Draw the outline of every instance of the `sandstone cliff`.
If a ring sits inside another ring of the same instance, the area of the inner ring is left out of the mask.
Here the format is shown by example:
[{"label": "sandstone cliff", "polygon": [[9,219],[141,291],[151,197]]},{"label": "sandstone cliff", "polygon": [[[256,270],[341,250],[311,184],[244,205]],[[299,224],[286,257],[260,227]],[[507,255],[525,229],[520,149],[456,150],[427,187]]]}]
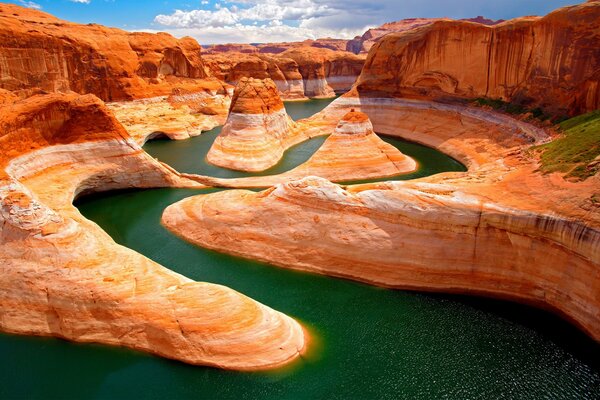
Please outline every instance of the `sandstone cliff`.
[{"label": "sandstone cliff", "polygon": [[268,54],[256,53],[252,54],[231,52],[215,52],[204,56],[205,63],[213,75],[231,84],[235,84],[243,77],[250,77],[260,79],[270,78],[275,82],[279,89],[281,96],[286,100],[296,100],[308,97],[333,97],[336,92],[344,92],[351,88],[359,74],[364,63],[364,58],[345,51],[335,51],[330,49],[311,46],[284,47],[278,54]]},{"label": "sandstone cliff", "polygon": [[[435,18],[410,18],[383,24],[378,27],[367,30],[362,36],[358,36],[347,42],[346,50],[356,54],[367,53],[373,45],[379,41],[383,36],[393,32],[401,32],[413,29],[422,26],[430,24],[434,22],[449,19]],[[492,20],[479,16],[478,17],[469,19],[461,19],[460,21],[474,22],[486,25],[495,25],[505,21],[503,20]]]},{"label": "sandstone cliff", "polygon": [[215,77],[232,84],[236,84],[241,78],[272,79],[278,88],[282,98],[286,100],[302,100],[306,99],[304,91],[303,78],[299,70],[298,65],[293,59],[282,57],[277,57],[261,54],[225,53],[226,54],[214,53],[204,57],[207,66]]},{"label": "sandstone cliff", "polygon": [[[578,183],[565,181],[559,174],[547,175],[539,174],[537,159],[529,154],[531,144],[546,143],[551,137],[544,130],[502,114],[467,106],[397,98],[355,97],[347,95],[335,101],[325,110],[304,123],[317,123],[321,132],[333,132],[339,119],[353,108],[369,115],[375,131],[398,136],[435,147],[462,161],[470,170],[465,173],[447,173],[407,182],[391,182],[341,187],[315,177],[292,182],[283,182],[263,192],[231,191],[190,198],[168,207],[162,219],[168,228],[198,245],[283,266],[354,279],[391,287],[487,295],[531,303],[554,310],[575,323],[596,339],[600,339],[600,209],[596,200],[600,179],[598,175]],[[271,177],[262,177],[263,183],[272,183]]]},{"label": "sandstone cliff", "polygon": [[[82,25],[64,21],[42,12],[9,4],[0,4],[0,88],[13,90],[37,87],[49,91],[74,91],[82,94],[91,93],[107,101],[152,97],[169,94],[173,88],[180,87],[195,90],[198,80],[209,76],[201,57],[201,48],[193,38],[176,39],[168,34],[132,33],[95,24]],[[215,87],[221,84],[214,81]],[[200,90],[207,84],[202,83]]]},{"label": "sandstone cliff", "polygon": [[553,114],[576,114],[600,108],[600,16],[600,2],[594,1],[575,6],[562,8],[542,18],[525,17],[490,26],[467,22],[442,20],[414,29],[385,36],[372,48],[356,88],[359,95],[408,96],[430,96],[451,95],[471,98],[476,97],[498,98],[530,107],[539,107]]},{"label": "sandstone cliff", "polygon": [[286,143],[292,135],[293,122],[286,112],[276,86],[272,80],[268,79],[263,80],[250,78],[242,78],[236,87],[232,101],[230,111],[226,122],[207,155],[207,159],[210,163],[227,168],[249,171],[262,171],[276,164],[282,156],[287,147]]},{"label": "sandstone cliff", "polygon": [[343,92],[348,90],[354,83],[360,73],[364,63],[364,59],[351,53],[347,52],[334,51],[326,48],[306,47],[299,47],[285,51],[279,56],[293,59],[297,64],[304,83],[304,91],[306,96],[315,98],[324,97],[330,97],[334,96],[336,92]]},{"label": "sandstone cliff", "polygon": [[54,336],[70,340],[126,346],[185,362],[223,368],[248,370],[270,368],[286,363],[297,357],[305,344],[303,329],[296,321],[223,286],[193,281],[169,270],[131,250],[118,245],[95,224],[85,219],[70,202],[80,193],[122,188],[172,186],[203,187],[198,182],[184,178],[150,157],[135,143],[99,99],[92,95],[70,94],[35,95],[27,100],[5,101],[0,110],[0,205],[0,330],[20,334]]}]

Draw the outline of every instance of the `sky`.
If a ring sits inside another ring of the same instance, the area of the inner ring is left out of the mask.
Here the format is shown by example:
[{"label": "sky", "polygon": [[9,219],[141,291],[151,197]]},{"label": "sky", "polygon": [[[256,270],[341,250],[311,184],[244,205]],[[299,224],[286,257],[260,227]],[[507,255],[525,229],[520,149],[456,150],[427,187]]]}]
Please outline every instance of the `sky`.
[{"label": "sky", "polygon": [[66,20],[82,23],[97,23],[133,31],[146,31],[151,32],[166,31],[177,37],[192,36],[202,44],[233,43],[251,43],[293,41],[330,37],[348,39],[361,34],[369,28],[400,19],[418,17],[429,17],[469,18],[481,15],[493,19],[508,19],[526,15],[543,15],[559,7],[579,3],[576,0],[328,0],[174,0],[10,0],[8,2],[39,9]]}]

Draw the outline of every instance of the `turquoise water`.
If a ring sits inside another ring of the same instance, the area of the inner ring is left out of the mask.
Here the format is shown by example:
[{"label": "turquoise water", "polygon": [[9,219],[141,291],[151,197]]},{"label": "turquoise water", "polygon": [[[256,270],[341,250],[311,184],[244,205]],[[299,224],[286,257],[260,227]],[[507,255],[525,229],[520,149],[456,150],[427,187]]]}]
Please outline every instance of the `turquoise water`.
[{"label": "turquoise water", "polygon": [[[279,163],[267,170],[256,173],[231,170],[212,165],[206,161],[206,155],[222,128],[217,127],[198,136],[184,141],[175,141],[167,139],[158,139],[147,142],[144,148],[150,155],[170,165],[179,171],[222,178],[234,178],[254,176],[262,176],[278,174],[288,171],[307,161],[326,139],[326,136],[319,136],[298,144],[288,149]],[[411,173],[385,179],[387,180],[404,179],[412,179],[429,175],[442,171],[466,171],[465,167],[454,159],[434,149],[395,137],[380,135],[382,139],[400,149],[403,153],[412,157],[420,162],[419,170]],[[285,103],[286,111],[295,120],[308,117],[319,111],[334,99],[320,99],[308,101]],[[361,182],[367,182],[378,181],[382,179],[362,180]]]},{"label": "turquoise water", "polygon": [[[192,366],[130,350],[107,346],[75,344],[57,339],[0,335],[0,352],[4,361],[0,367],[0,398],[157,399],[514,399],[600,399],[600,350],[598,345],[567,323],[548,313],[512,303],[476,298],[387,290],[345,280],[287,270],[198,248],[175,237],[159,224],[164,207],[186,197],[215,190],[156,189],[114,192],[81,199],[76,204],[84,215],[97,223],[117,241],[190,278],[227,285],[299,320],[311,329],[316,338],[312,352],[293,369],[271,372],[242,373]],[[427,158],[428,149],[419,160],[428,173],[441,172],[451,164],[445,156],[434,159]]]}]

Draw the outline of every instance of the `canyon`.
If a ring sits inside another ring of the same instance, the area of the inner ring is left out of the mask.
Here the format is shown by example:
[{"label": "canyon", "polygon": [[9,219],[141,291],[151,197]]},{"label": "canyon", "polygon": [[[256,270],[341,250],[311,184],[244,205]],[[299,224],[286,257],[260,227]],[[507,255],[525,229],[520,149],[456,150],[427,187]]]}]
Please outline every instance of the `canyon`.
[{"label": "canyon", "polygon": [[76,196],[98,190],[138,187],[203,187],[200,183],[188,179],[148,156],[127,133],[99,99],[92,95],[55,94],[35,96],[3,106],[0,112],[1,147],[6,150],[1,153],[0,194],[1,213],[0,272],[0,328],[6,332],[34,335],[50,335],[81,342],[93,342],[125,346],[192,363],[231,369],[262,369],[277,366],[297,357],[306,344],[302,327],[290,318],[223,286],[193,281],[167,269],[133,251],[118,245],[96,225],[82,217],[72,203]]},{"label": "canyon", "polygon": [[373,46],[355,89],[361,97],[371,93],[377,96],[438,98],[448,96],[467,98],[486,97],[517,103],[532,109],[537,107],[554,115],[576,115],[600,108],[600,77],[598,68],[600,57],[596,44],[600,36],[600,31],[597,24],[600,6],[596,0],[575,6],[563,8],[542,17],[524,17],[490,26],[470,22],[441,20],[409,31],[388,34]]},{"label": "canyon", "polygon": [[[172,233],[198,246],[287,268],[344,278],[390,288],[499,297],[546,308],[571,321],[594,340],[600,342],[600,177],[595,169],[584,179],[566,179],[561,172],[543,173],[539,147],[559,139],[562,134],[527,115],[512,116],[472,104],[474,98],[500,99],[562,118],[600,109],[600,1],[590,1],[542,16],[503,21],[408,20],[388,25],[345,44],[333,39],[296,44],[213,47],[204,52],[193,38],[177,39],[167,34],[133,33],[97,25],[72,24],[35,10],[0,3],[0,329],[5,332],[124,346],[192,364],[235,370],[272,369],[299,360],[312,344],[305,324],[227,287],[189,279],[116,242],[97,225],[84,217],[72,203],[79,196],[124,188],[229,188],[220,192],[190,196],[165,208],[161,223]],[[152,139],[188,140],[223,124],[206,158],[211,165],[258,173],[276,165],[292,146],[318,136],[327,136],[320,148],[304,163],[281,174],[227,179],[183,173],[149,156],[140,146]],[[442,173],[414,180],[348,184],[331,183],[401,176],[420,168],[416,161],[381,139],[378,134],[402,138],[440,150],[463,163],[468,171]],[[282,101],[333,97],[350,90],[312,117],[293,122]]]}]

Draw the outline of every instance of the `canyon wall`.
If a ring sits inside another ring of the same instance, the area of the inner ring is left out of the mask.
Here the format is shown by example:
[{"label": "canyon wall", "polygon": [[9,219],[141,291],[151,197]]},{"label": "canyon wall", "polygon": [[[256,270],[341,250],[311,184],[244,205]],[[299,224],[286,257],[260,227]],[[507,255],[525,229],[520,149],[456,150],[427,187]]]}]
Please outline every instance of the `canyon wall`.
[{"label": "canyon wall", "polygon": [[93,95],[61,94],[37,95],[21,101],[0,91],[0,211],[0,330],[10,333],[59,337],[68,340],[124,346],[193,364],[240,370],[252,370],[276,367],[297,358],[306,344],[303,329],[296,321],[224,286],[193,281],[117,244],[95,224],[85,219],[71,203],[77,195],[105,190],[136,187],[205,187],[197,181],[185,178],[146,154],[112,115],[101,101]]},{"label": "canyon wall", "polygon": [[[202,91],[210,83],[198,81],[208,78],[209,74],[202,61],[201,48],[193,38],[176,39],[168,34],[133,33],[114,28],[109,28],[94,24],[81,25],[61,20],[42,12],[9,4],[0,4],[0,89],[15,90],[35,87],[48,91],[73,91],[83,94],[92,93],[106,101],[125,100],[171,94],[171,89],[180,87],[195,90],[199,84]],[[215,90],[222,84],[215,80],[211,84]]]},{"label": "canyon wall", "polygon": [[443,20],[407,31],[385,35],[371,50],[356,86],[357,93],[362,96],[425,96],[432,97],[449,95],[469,98],[480,97],[497,98],[532,108],[537,107],[555,115],[573,115],[600,108],[600,23],[600,2],[592,1],[580,5],[559,9],[543,17],[524,17],[491,26],[468,22]]},{"label": "canyon wall", "polygon": [[[162,222],[178,235],[200,246],[267,262],[280,266],[353,279],[389,287],[484,295],[525,302],[553,310],[576,324],[598,341],[600,337],[600,205],[594,201],[600,182],[598,175],[581,182],[567,182],[558,174],[539,174],[537,160],[529,153],[530,145],[547,142],[551,137],[542,129],[499,113],[461,105],[410,99],[354,97],[346,94],[309,120],[318,125],[321,132],[333,132],[339,118],[352,109],[368,114],[376,131],[395,135],[440,149],[465,163],[470,171],[440,174],[412,181],[339,186],[320,178],[312,177],[291,181],[280,180],[274,187],[258,193],[236,190],[188,198],[167,208]],[[252,186],[274,184],[272,177],[254,177]]]},{"label": "canyon wall", "polygon": [[[380,40],[384,36],[393,32],[402,32],[443,20],[450,20],[441,18],[410,18],[397,21],[386,23],[378,27],[369,29],[362,35],[348,41],[345,50],[357,54],[364,54],[368,53],[372,46]],[[495,25],[505,21],[503,20],[492,20],[479,16],[475,18],[463,19],[459,21],[464,21],[473,22],[486,25]]]},{"label": "canyon wall", "polygon": [[250,77],[260,79],[270,78],[277,84],[283,100],[300,100],[309,97],[314,98],[333,97],[337,93],[345,92],[351,88],[359,74],[364,63],[364,58],[345,51],[335,51],[330,49],[311,46],[292,46],[276,54],[229,52],[216,52],[202,56],[206,64],[214,76],[234,85],[241,77]]}]

